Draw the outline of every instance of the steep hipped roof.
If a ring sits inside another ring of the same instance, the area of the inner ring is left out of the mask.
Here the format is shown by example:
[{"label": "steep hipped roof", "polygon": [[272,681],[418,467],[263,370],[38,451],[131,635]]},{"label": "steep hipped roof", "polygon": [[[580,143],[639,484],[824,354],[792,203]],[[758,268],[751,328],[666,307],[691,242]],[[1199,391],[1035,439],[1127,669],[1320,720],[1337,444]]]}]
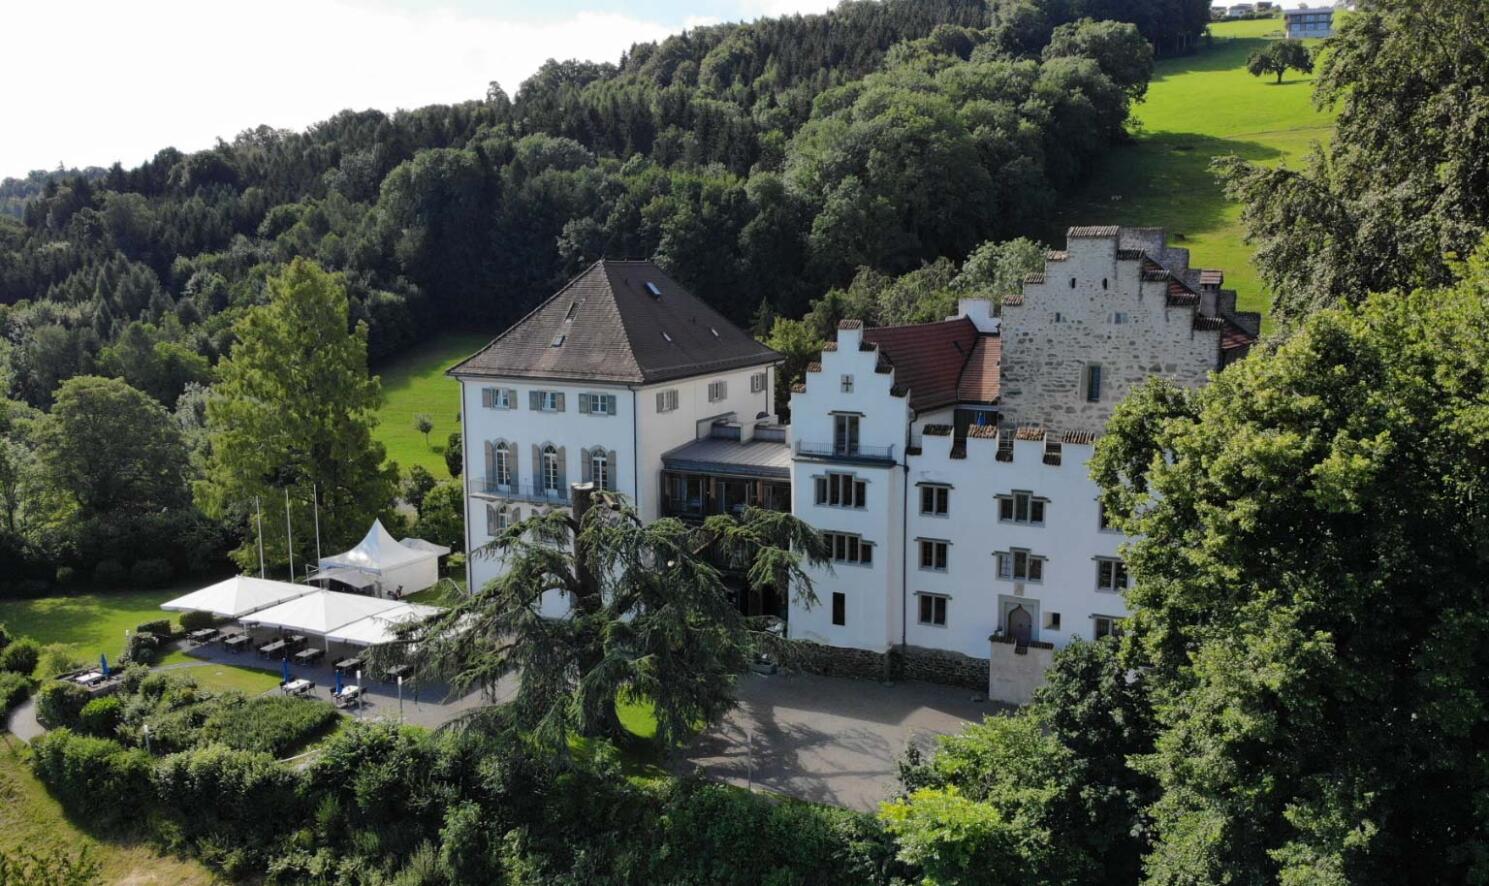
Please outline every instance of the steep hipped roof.
[{"label": "steep hipped roof", "polygon": [[481,350],[450,370],[449,375],[650,383],[774,362],[780,355],[762,345],[688,291],[650,261],[599,260]]},{"label": "steep hipped roof", "polygon": [[896,386],[909,389],[911,408],[922,411],[958,402],[965,369],[971,367],[973,376],[966,379],[970,390],[980,395],[992,392],[992,397],[979,396],[971,398],[989,403],[997,398],[1001,342],[993,336],[982,336],[972,320],[964,316],[940,322],[901,326],[868,328],[863,331],[864,341],[874,344],[894,368]]}]

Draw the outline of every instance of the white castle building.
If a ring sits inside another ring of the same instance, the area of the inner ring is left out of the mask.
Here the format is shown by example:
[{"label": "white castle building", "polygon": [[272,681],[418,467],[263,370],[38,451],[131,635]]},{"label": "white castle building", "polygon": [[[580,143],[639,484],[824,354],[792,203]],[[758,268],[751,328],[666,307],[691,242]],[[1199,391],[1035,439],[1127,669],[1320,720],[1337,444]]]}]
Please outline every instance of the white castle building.
[{"label": "white castle building", "polygon": [[[463,385],[467,548],[473,551],[528,508],[564,506],[569,481],[594,481],[632,497],[644,520],[670,515],[690,520],[755,505],[790,510],[826,535],[834,562],[813,574],[817,604],[740,594],[746,611],[782,615],[790,638],[820,644],[831,668],[869,673],[896,657],[911,675],[987,684],[994,697],[1025,701],[1047,663],[1051,649],[1119,630],[1128,576],[1118,554],[1125,536],[1105,527],[1087,466],[1095,440],[1118,401],[1150,374],[1193,386],[1247,351],[1259,333],[1259,316],[1239,313],[1219,271],[1190,269],[1186,250],[1167,247],[1161,229],[1070,228],[1066,251],[1048,253],[1044,273],[1029,275],[1020,294],[1003,296],[998,317],[987,299],[963,300],[955,317],[936,323],[870,329],[848,320],[790,396],[792,424],[784,427],[771,414],[777,357],[647,262],[599,262],[451,373]],[[469,578],[477,586],[498,575],[499,562],[474,557]],[[567,604],[552,598],[544,611],[559,617]]]}]

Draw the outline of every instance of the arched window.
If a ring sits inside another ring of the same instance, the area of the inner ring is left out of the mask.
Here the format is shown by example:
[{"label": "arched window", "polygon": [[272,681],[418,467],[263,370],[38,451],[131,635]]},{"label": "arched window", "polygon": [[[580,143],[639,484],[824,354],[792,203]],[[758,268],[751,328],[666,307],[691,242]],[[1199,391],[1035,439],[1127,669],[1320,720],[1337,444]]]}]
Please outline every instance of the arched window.
[{"label": "arched window", "polygon": [[590,477],[595,486],[601,489],[612,489],[610,469],[611,469],[610,461],[607,452],[602,447],[590,451]]},{"label": "arched window", "polygon": [[494,453],[494,479],[496,484],[501,487],[510,487],[512,483],[512,467],[511,448],[507,442],[503,441],[496,445]]},{"label": "arched window", "polygon": [[551,444],[544,447],[542,451],[542,475],[543,491],[548,492],[558,492],[561,487],[559,455],[557,449]]}]

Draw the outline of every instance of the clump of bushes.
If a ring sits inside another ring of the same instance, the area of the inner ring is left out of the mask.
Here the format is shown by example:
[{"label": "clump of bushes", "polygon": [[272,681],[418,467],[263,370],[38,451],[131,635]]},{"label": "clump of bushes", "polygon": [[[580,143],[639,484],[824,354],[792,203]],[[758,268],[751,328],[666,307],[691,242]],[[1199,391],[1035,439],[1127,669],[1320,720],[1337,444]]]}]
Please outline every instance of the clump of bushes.
[{"label": "clump of bushes", "polygon": [[237,694],[219,697],[212,704],[212,709],[201,725],[200,742],[219,742],[235,749],[261,752],[277,756],[283,756],[329,729],[341,716],[328,704],[309,703],[301,699],[278,696],[266,696],[249,699]]},{"label": "clump of bushes", "polygon": [[135,663],[148,665],[157,662],[161,641],[159,637],[152,633],[137,631],[129,636],[122,658],[122,663]]},{"label": "clump of bushes", "polygon": [[48,679],[63,674],[78,670],[82,667],[82,662],[69,647],[59,643],[43,646],[35,672],[40,679]]},{"label": "clump of bushes", "polygon": [[183,631],[188,632],[217,626],[221,620],[213,613],[201,611],[190,611],[181,614],[179,622]]},{"label": "clump of bushes", "polygon": [[85,734],[100,737],[112,737],[122,721],[123,703],[117,696],[101,696],[93,699],[83,706],[79,714],[79,731]]},{"label": "clump of bushes", "polygon": [[0,650],[0,670],[29,676],[35,671],[41,656],[41,645],[29,637],[24,637],[11,643]]},{"label": "clump of bushes", "polygon": [[144,751],[127,747],[109,739],[77,734],[68,728],[57,728],[32,742],[32,764],[38,776],[64,805],[75,811],[86,812],[90,820],[106,824],[117,824],[126,819],[139,816],[143,802],[151,796],[150,759]]},{"label": "clump of bushes", "polygon": [[10,709],[24,702],[30,695],[33,686],[32,681],[28,675],[7,671],[0,671],[0,717],[7,713]]},{"label": "clump of bushes", "polygon": [[136,628],[136,633],[144,633],[167,638],[173,636],[173,630],[169,619],[160,619],[139,624]]},{"label": "clump of bushes", "polygon": [[90,693],[80,685],[67,681],[53,680],[46,683],[37,694],[37,716],[42,725],[50,729],[67,728],[77,728],[80,724],[81,712],[91,699]]}]

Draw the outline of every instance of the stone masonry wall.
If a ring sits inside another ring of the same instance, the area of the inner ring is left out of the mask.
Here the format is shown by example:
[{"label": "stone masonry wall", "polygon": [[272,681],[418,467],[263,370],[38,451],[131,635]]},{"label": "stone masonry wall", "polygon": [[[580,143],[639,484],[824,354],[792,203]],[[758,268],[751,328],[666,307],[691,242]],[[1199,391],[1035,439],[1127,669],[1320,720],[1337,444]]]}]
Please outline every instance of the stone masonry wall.
[{"label": "stone masonry wall", "polygon": [[988,660],[976,658],[953,652],[913,646],[897,646],[884,653],[798,641],[787,641],[787,650],[782,657],[782,664],[791,669],[828,676],[885,681],[914,680],[961,687],[984,692],[988,685]]},{"label": "stone masonry wall", "polygon": [[[1143,279],[1142,263],[1135,252],[1119,251],[1116,229],[1108,236],[1071,237],[1066,252],[1052,254],[1042,275],[1033,275],[1021,295],[1006,300],[1002,312],[1003,361],[1002,372],[1003,415],[1017,424],[1039,424],[1053,430],[1101,432],[1118,401],[1150,375],[1162,375],[1183,386],[1201,386],[1218,366],[1219,331],[1193,329],[1195,308],[1168,305],[1168,282]],[[1093,403],[1086,399],[1086,367],[1093,363],[1101,365],[1100,399]]]}]

